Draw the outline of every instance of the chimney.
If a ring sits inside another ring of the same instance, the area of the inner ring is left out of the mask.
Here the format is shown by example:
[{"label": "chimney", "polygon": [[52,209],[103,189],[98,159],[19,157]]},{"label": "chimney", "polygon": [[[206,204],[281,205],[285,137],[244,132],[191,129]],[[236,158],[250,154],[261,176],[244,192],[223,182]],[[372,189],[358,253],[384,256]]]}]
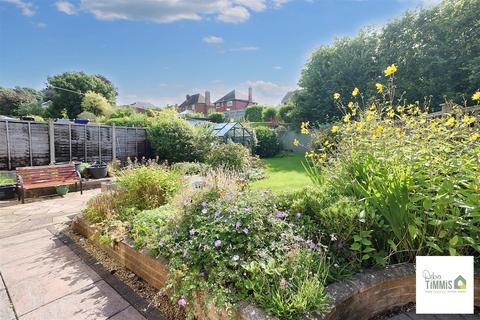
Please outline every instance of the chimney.
[{"label": "chimney", "polygon": [[252,103],[253,101],[252,88],[251,85],[248,89],[248,99],[249,103]]},{"label": "chimney", "polygon": [[205,91],[205,102],[207,107],[211,105],[210,96],[210,91]]}]

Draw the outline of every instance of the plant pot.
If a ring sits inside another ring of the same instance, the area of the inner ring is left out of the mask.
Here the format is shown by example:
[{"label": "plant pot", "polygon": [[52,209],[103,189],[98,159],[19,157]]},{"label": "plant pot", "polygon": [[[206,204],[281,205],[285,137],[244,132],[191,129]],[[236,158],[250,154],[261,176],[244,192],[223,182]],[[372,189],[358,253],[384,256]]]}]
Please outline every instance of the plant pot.
[{"label": "plant pot", "polygon": [[0,200],[7,200],[15,198],[16,194],[16,185],[12,184],[10,185],[0,185]]},{"label": "plant pot", "polygon": [[95,179],[99,179],[104,178],[108,175],[107,165],[101,164],[96,164],[98,165],[94,165],[87,167],[87,169],[89,176]]},{"label": "plant pot", "polygon": [[69,191],[69,187],[65,185],[64,186],[60,186],[56,187],[56,191],[58,195],[63,196],[65,196]]}]

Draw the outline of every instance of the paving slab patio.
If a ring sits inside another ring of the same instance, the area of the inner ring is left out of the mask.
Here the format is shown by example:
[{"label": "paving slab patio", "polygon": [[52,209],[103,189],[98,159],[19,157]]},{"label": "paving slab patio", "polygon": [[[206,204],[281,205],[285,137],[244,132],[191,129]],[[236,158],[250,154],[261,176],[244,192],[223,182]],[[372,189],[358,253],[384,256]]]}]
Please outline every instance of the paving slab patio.
[{"label": "paving slab patio", "polygon": [[144,317],[92,269],[80,259],[80,257],[51,232],[56,224],[65,222],[80,211],[88,199],[100,191],[91,189],[82,195],[78,193],[70,194],[63,198],[57,198],[10,207],[0,208],[0,320],[52,320],[83,319],[144,320]]}]

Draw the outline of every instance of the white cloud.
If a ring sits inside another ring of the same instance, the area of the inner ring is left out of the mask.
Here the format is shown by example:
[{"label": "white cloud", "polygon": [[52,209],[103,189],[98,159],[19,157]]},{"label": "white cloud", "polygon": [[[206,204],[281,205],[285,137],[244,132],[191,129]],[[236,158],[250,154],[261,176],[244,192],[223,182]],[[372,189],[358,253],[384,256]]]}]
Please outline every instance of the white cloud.
[{"label": "white cloud", "polygon": [[278,105],[286,93],[295,89],[296,87],[293,85],[284,85],[262,80],[256,80],[254,81],[247,81],[243,86],[251,86],[253,90],[254,101],[260,104],[269,105]]},{"label": "white cloud", "polygon": [[257,51],[261,48],[254,46],[244,46],[242,47],[232,48],[222,51],[222,53],[229,52],[246,52],[253,51]]},{"label": "white cloud", "polygon": [[211,44],[220,44],[224,42],[224,40],[223,38],[211,35],[211,36],[204,37],[202,40],[204,43]]},{"label": "white cloud", "polygon": [[284,69],[280,66],[273,66],[272,69],[276,71],[277,71]]},{"label": "white cloud", "polygon": [[71,3],[67,1],[57,1],[55,4],[58,11],[62,12],[68,15],[72,15],[76,14],[76,10],[75,6]]},{"label": "white cloud", "polygon": [[249,11],[244,7],[240,6],[237,6],[228,8],[222,10],[220,14],[218,15],[217,19],[223,22],[232,23],[239,23],[247,21],[249,19],[250,15]]},{"label": "white cloud", "polygon": [[21,11],[23,15],[30,17],[36,14],[33,4],[30,2],[25,2],[21,0],[0,0],[0,2],[4,2],[8,3],[13,4],[18,7]]},{"label": "white cloud", "polygon": [[39,28],[43,28],[42,29],[47,27],[47,24],[43,22],[40,22],[35,25]]},{"label": "white cloud", "polygon": [[230,23],[240,23],[248,20],[252,12],[258,12],[263,11],[269,8],[275,8],[281,6],[289,0],[178,0],[80,0],[80,8],[94,15],[97,19],[104,20],[133,20],[150,21],[158,23],[168,23],[181,20],[191,20],[196,21],[208,18],[215,18],[219,21]]},{"label": "white cloud", "polygon": [[275,8],[279,8],[281,7],[290,1],[291,0],[272,0],[273,5]]}]

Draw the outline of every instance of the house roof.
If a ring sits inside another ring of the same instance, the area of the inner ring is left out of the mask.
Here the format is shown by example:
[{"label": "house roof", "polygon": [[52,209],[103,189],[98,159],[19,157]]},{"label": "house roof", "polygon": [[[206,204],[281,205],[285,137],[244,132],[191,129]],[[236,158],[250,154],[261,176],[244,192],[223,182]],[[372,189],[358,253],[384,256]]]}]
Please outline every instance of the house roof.
[{"label": "house roof", "polygon": [[198,93],[190,96],[187,96],[187,98],[180,106],[180,108],[187,106],[194,105],[198,103],[205,103],[205,97],[201,94]]},{"label": "house roof", "polygon": [[288,103],[292,96],[295,92],[296,91],[290,91],[286,93],[286,94],[281,101],[281,104],[284,104]]},{"label": "house roof", "polygon": [[241,100],[248,101],[248,97],[244,94],[236,91],[237,90],[232,90],[214,103],[216,103],[235,100]]}]

